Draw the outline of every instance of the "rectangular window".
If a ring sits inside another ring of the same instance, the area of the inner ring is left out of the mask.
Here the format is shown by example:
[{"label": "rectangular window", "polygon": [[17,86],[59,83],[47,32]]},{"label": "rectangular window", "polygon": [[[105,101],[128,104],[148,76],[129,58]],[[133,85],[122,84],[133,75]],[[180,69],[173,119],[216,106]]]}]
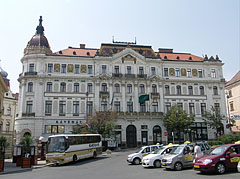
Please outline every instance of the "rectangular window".
[{"label": "rectangular window", "polygon": [[114,107],[117,112],[120,112],[120,102],[119,101],[115,101],[114,103]]},{"label": "rectangular window", "polygon": [[230,105],[230,111],[234,111],[234,108],[233,101],[229,103]]},{"label": "rectangular window", "polygon": [[53,64],[48,64],[47,72],[50,73],[54,72],[53,71]]},{"label": "rectangular window", "polygon": [[216,70],[215,69],[211,69],[211,76],[212,78],[216,78]]},{"label": "rectangular window", "polygon": [[151,67],[151,75],[156,75],[156,68],[155,67]]},{"label": "rectangular window", "polygon": [[145,103],[141,103],[140,106],[140,112],[146,112],[146,107]]},{"label": "rectangular window", "polygon": [[34,64],[30,64],[29,67],[29,72],[34,72]]},{"label": "rectangular window", "polygon": [[92,83],[88,83],[87,89],[88,90],[86,91],[91,93],[93,90]]},{"label": "rectangular window", "polygon": [[79,83],[74,83],[74,92],[79,92]]},{"label": "rectangular window", "polygon": [[158,112],[158,103],[157,102],[153,102],[152,105],[152,112]]},{"label": "rectangular window", "polygon": [[164,68],[164,76],[167,77],[169,76],[168,72],[168,68]]},{"label": "rectangular window", "polygon": [[127,74],[132,74],[131,71],[131,66],[127,66]]},{"label": "rectangular window", "polygon": [[87,101],[87,112],[88,114],[92,114],[93,112],[93,102],[91,101]]},{"label": "rectangular window", "polygon": [[52,83],[51,82],[47,82],[46,92],[52,92]]},{"label": "rectangular window", "polygon": [[144,74],[144,68],[143,67],[139,67],[139,74],[142,75]]},{"label": "rectangular window", "polygon": [[66,101],[60,101],[59,104],[59,114],[65,114],[66,112]]},{"label": "rectangular window", "polygon": [[177,68],[175,70],[176,77],[180,77],[180,70],[181,69]]},{"label": "rectangular window", "polygon": [[75,75],[76,74],[80,74],[80,65],[76,64],[75,63],[74,70]]},{"label": "rectangular window", "polygon": [[148,129],[148,126],[146,125],[141,125],[141,129]]},{"label": "rectangular window", "polygon": [[27,101],[26,109],[26,113],[29,113],[27,114],[32,113],[32,111],[33,101]]},{"label": "rectangular window", "polygon": [[115,74],[119,74],[119,66],[115,66],[114,68],[114,72]]},{"label": "rectangular window", "polygon": [[107,72],[107,66],[106,65],[102,65],[102,74],[106,74]]},{"label": "rectangular window", "polygon": [[198,69],[198,72],[199,78],[203,78],[203,73],[202,69]]},{"label": "rectangular window", "polygon": [[133,112],[133,102],[127,102],[127,112]]},{"label": "rectangular window", "polygon": [[183,103],[177,103],[177,107],[178,106],[180,110],[183,110]]},{"label": "rectangular window", "polygon": [[170,89],[168,85],[165,85],[165,94],[168,95],[170,94]]},{"label": "rectangular window", "polygon": [[107,109],[107,101],[102,101],[101,104],[101,111],[106,111]]},{"label": "rectangular window", "polygon": [[88,74],[93,74],[93,69],[92,65],[88,65]]},{"label": "rectangular window", "polygon": [[129,84],[127,86],[127,93],[132,93],[132,86],[133,85]]},{"label": "rectangular window", "polygon": [[79,114],[79,101],[73,101],[73,114]]},{"label": "rectangular window", "polygon": [[66,64],[62,64],[61,67],[61,73],[66,73]]},{"label": "rectangular window", "polygon": [[192,77],[192,74],[191,69],[187,69],[187,77]]},{"label": "rectangular window", "polygon": [[165,104],[166,112],[167,114],[171,109],[171,103],[170,102],[166,102]]},{"label": "rectangular window", "polygon": [[201,115],[203,116],[205,114],[206,110],[206,103],[201,103]]},{"label": "rectangular window", "polygon": [[45,102],[45,114],[51,114],[52,112],[52,101],[48,100],[46,101]]},{"label": "rectangular window", "polygon": [[195,115],[195,112],[194,103],[189,103],[189,114],[191,115]]}]

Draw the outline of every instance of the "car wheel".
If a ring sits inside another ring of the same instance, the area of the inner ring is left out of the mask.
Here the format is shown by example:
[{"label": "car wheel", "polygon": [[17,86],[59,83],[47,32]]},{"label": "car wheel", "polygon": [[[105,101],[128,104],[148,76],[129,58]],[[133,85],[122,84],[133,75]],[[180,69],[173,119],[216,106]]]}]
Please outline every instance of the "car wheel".
[{"label": "car wheel", "polygon": [[133,161],[133,162],[135,165],[139,165],[140,163],[140,159],[139,158],[135,158]]},{"label": "car wheel", "polygon": [[154,163],[154,167],[156,168],[160,168],[161,166],[161,162],[158,160],[157,159]]},{"label": "car wheel", "polygon": [[215,167],[216,172],[219,174],[224,174],[226,172],[226,168],[224,164],[222,163],[218,163]]},{"label": "car wheel", "polygon": [[75,154],[73,157],[73,162],[76,163],[77,161],[77,156]]},{"label": "car wheel", "polygon": [[178,162],[176,162],[174,166],[174,169],[178,171],[182,170],[183,166],[182,163]]}]

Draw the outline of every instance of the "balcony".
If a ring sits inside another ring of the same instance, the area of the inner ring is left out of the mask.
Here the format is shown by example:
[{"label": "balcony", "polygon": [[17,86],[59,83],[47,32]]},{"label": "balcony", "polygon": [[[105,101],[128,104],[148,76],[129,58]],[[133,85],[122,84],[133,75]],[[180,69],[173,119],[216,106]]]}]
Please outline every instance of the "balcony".
[{"label": "balcony", "polygon": [[134,74],[125,74],[125,78],[135,78],[137,76]]},{"label": "balcony", "polygon": [[157,98],[161,95],[157,92],[152,92],[151,94],[151,98]]},{"label": "balcony", "polygon": [[137,74],[137,77],[140,78],[147,78],[147,74]]},{"label": "balcony", "polygon": [[106,96],[104,97],[109,97],[109,92],[107,91],[100,91],[99,93],[99,97]]},{"label": "balcony", "polygon": [[112,73],[112,77],[121,78],[123,77],[122,73]]},{"label": "balcony", "polygon": [[35,117],[35,113],[22,113],[22,117]]},{"label": "balcony", "polygon": [[25,71],[24,76],[32,76],[37,75],[37,72],[26,72]]}]

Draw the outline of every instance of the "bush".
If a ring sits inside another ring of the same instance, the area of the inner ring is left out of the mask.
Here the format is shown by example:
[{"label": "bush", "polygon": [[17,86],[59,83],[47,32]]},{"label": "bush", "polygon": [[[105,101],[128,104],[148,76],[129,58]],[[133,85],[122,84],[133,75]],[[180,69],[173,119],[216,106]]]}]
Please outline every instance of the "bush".
[{"label": "bush", "polygon": [[221,136],[220,136],[218,140],[214,141],[209,141],[208,143],[211,145],[217,145],[230,144],[232,143],[240,140],[240,136],[237,134],[225,134]]}]

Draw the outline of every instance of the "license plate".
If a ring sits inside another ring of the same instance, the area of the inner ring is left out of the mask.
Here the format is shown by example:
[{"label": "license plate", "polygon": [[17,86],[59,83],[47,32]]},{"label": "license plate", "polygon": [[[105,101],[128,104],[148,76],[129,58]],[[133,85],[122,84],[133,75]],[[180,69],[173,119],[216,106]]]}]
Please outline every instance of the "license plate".
[{"label": "license plate", "polygon": [[162,163],[162,165],[166,165],[166,163]]},{"label": "license plate", "polygon": [[200,166],[198,165],[194,165],[194,168],[200,168]]}]

